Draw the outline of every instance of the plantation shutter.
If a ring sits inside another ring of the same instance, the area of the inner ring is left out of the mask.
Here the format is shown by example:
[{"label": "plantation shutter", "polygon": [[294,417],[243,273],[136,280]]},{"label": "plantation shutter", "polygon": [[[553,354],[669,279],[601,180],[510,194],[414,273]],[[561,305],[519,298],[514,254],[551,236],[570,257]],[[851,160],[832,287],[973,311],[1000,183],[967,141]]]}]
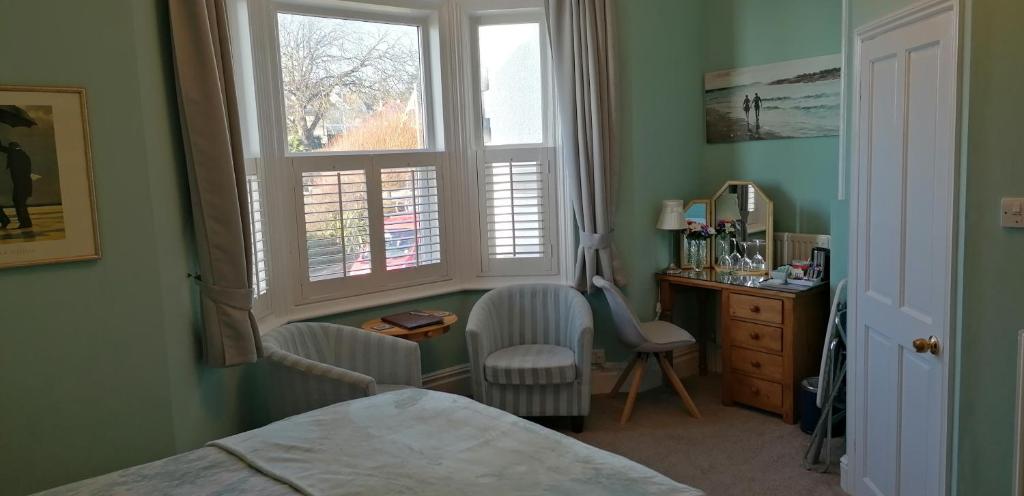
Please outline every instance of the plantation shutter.
[{"label": "plantation shutter", "polygon": [[311,282],[367,274],[372,271],[372,256],[370,238],[367,174],[365,170],[309,171],[302,174],[304,221],[308,276]]},{"label": "plantation shutter", "polygon": [[479,167],[479,193],[481,205],[481,219],[485,264],[485,272],[509,274],[546,273],[554,267],[551,262],[554,226],[557,221],[555,216],[549,148],[486,151]]}]

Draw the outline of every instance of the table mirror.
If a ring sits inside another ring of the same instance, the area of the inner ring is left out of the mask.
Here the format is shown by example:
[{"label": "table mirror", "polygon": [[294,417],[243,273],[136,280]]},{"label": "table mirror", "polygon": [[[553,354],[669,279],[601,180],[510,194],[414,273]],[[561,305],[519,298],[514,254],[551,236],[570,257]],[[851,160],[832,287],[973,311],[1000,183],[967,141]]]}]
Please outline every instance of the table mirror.
[{"label": "table mirror", "polygon": [[773,269],[773,204],[769,197],[753,182],[745,181],[728,181],[711,200],[711,214],[717,234],[714,243],[713,256],[713,265],[716,270],[744,274],[767,274]]},{"label": "table mirror", "polygon": [[[712,240],[705,240],[702,242],[704,247],[703,254],[699,263],[695,264],[690,252],[690,245],[687,241],[686,231],[684,231],[680,237],[680,261],[679,266],[684,269],[694,269],[696,264],[702,269],[710,265],[710,245]],[[711,202],[707,199],[697,199],[689,202],[684,209],[684,221],[688,224],[692,222],[702,224],[711,225]]]}]

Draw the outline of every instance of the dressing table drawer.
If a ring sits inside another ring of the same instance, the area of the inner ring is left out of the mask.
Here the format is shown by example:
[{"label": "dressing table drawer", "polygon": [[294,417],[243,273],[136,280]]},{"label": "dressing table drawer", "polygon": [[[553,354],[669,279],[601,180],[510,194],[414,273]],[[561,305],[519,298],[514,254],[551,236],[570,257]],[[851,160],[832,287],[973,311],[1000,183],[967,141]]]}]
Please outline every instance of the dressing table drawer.
[{"label": "dressing table drawer", "polygon": [[746,319],[775,324],[783,324],[783,304],[781,300],[748,295],[744,294],[732,294],[729,300],[729,314],[733,317]]},{"label": "dressing table drawer", "polygon": [[731,322],[728,328],[730,335],[731,343],[737,346],[772,353],[782,353],[783,349],[783,329],[742,321],[736,320]]},{"label": "dressing table drawer", "polygon": [[783,389],[781,384],[763,380],[739,374],[734,374],[729,383],[729,387],[733,398],[738,402],[771,411],[777,411],[783,408]]},{"label": "dressing table drawer", "polygon": [[782,381],[784,368],[782,357],[778,355],[771,354],[735,347],[729,350],[731,368],[735,371],[772,380]]}]

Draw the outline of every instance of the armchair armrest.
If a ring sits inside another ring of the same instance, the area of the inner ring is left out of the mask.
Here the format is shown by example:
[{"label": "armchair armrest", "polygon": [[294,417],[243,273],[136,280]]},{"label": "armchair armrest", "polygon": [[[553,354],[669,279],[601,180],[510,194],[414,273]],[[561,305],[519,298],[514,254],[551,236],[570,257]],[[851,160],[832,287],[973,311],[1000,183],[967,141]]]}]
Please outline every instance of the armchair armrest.
[{"label": "armchair armrest", "polygon": [[377,384],[388,384],[422,387],[422,374],[419,344],[403,339],[369,332],[353,328],[343,327],[338,329],[340,339],[335,344],[335,356],[334,365],[375,378]]},{"label": "armchair armrest", "polygon": [[370,396],[376,393],[376,384],[375,379],[366,375],[304,358],[272,347],[267,353],[269,381],[274,391],[270,398],[269,408],[274,418],[278,419],[344,401]]},{"label": "armchair armrest", "polygon": [[591,367],[593,340],[593,319],[591,309],[585,298],[577,293],[565,303],[568,307],[566,321],[564,329],[563,342],[574,351],[576,364],[584,375],[589,378],[589,371]]}]

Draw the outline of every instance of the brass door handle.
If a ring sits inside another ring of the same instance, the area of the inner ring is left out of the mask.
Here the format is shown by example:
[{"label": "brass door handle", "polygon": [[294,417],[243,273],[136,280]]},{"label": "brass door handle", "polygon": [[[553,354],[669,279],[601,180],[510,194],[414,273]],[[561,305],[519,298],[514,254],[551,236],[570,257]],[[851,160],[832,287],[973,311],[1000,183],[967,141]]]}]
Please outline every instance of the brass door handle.
[{"label": "brass door handle", "polygon": [[938,338],[934,336],[930,336],[929,338],[918,338],[913,340],[912,345],[917,353],[922,353],[929,352],[934,355],[939,355],[940,345]]}]

